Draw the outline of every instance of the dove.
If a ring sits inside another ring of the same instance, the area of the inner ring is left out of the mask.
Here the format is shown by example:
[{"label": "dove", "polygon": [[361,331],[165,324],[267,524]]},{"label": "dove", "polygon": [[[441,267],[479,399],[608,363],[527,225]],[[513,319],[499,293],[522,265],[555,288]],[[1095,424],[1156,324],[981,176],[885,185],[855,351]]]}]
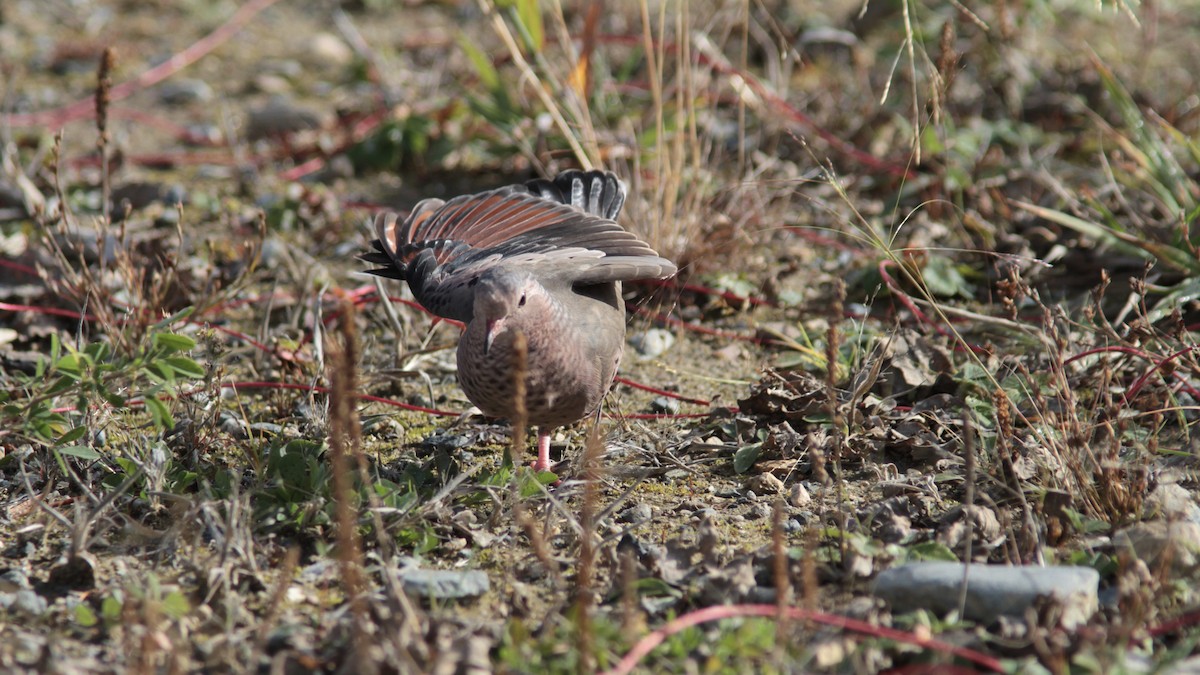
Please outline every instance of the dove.
[{"label": "dove", "polygon": [[[626,189],[613,173],[597,171],[567,171],[550,180],[541,179],[449,199],[426,199],[417,204],[406,219],[389,212],[376,217],[374,250],[359,257],[378,266],[369,273],[406,281],[417,301],[430,313],[465,325],[456,352],[458,381],[467,398],[487,416],[512,419],[518,415],[518,370],[523,374],[526,421],[538,431],[535,471],[550,470],[550,433],[597,412],[615,377],[624,351],[626,318],[621,282],[671,277],[677,266],[616,222],[626,197]],[[519,368],[519,335],[524,337],[525,365]]]}]

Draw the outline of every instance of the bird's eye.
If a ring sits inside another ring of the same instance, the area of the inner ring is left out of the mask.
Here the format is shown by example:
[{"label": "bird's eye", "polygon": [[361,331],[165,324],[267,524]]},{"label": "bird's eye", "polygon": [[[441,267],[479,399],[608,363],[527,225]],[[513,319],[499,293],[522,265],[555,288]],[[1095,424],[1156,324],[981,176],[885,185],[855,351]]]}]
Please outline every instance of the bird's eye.
[{"label": "bird's eye", "polygon": [[526,294],[522,294],[519,299],[518,303],[518,307],[524,307],[526,303],[527,299],[527,298]]}]

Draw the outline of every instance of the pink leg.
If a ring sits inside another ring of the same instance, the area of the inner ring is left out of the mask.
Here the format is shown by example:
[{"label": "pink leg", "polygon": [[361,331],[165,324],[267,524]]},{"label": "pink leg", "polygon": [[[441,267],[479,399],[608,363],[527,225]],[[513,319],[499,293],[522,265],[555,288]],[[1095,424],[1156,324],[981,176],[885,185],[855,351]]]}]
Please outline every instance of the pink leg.
[{"label": "pink leg", "polygon": [[539,472],[550,470],[551,463],[549,454],[550,450],[550,436],[548,432],[544,432],[539,429],[537,444],[538,452],[537,460],[532,464],[532,469]]}]

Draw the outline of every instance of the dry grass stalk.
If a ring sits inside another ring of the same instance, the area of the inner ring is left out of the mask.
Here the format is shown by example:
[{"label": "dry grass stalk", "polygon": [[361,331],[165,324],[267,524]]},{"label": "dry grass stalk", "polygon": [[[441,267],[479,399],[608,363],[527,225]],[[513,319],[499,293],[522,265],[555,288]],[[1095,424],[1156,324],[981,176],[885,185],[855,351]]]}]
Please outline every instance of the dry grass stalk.
[{"label": "dry grass stalk", "polygon": [[590,673],[595,671],[595,648],[592,624],[593,584],[597,554],[596,515],[598,511],[599,493],[603,447],[599,432],[599,423],[590,428],[582,459],[581,473],[584,484],[579,520],[581,528],[575,605],[580,654],[580,673]]},{"label": "dry grass stalk", "polygon": [[546,539],[536,520],[530,516],[522,501],[518,498],[513,499],[513,519],[525,534],[535,555],[539,562],[551,575],[557,584],[561,585],[562,579],[558,563],[554,558]]},{"label": "dry grass stalk", "polygon": [[351,608],[353,631],[352,658],[355,662],[355,671],[361,673],[374,672],[376,664],[369,657],[370,620],[365,593],[364,562],[357,527],[359,516],[357,509],[351,464],[352,458],[361,452],[361,431],[357,414],[357,379],[358,349],[354,307],[350,301],[344,301],[341,306],[340,345],[330,340],[325,348],[329,358],[329,375],[331,383],[330,406],[330,452],[334,489],[337,552],[343,588]]},{"label": "dry grass stalk", "polygon": [[785,662],[785,652],[790,621],[788,610],[792,603],[792,590],[789,572],[790,564],[784,529],[785,508],[783,496],[779,495],[775,500],[772,513],[772,550],[773,572],[776,594],[776,604],[777,608],[775,658],[783,671]]},{"label": "dry grass stalk", "polygon": [[638,606],[638,596],[636,585],[638,578],[637,563],[632,549],[623,549],[619,551],[620,567],[621,601],[622,629],[626,636],[640,635],[646,631],[646,619]]},{"label": "dry grass stalk", "polygon": [[112,47],[107,47],[104,51],[99,65],[95,95],[96,123],[98,134],[96,145],[100,158],[102,189],[102,212],[103,222],[106,226],[111,222],[110,213],[110,180],[109,161],[107,149],[109,138],[107,126],[112,83],[111,74],[114,66],[115,52]]},{"label": "dry grass stalk", "polygon": [[514,359],[513,366],[514,402],[514,413],[512,421],[511,451],[513,467],[519,467],[523,461],[525,440],[528,424],[527,401],[528,345],[526,335],[519,331],[514,335],[513,344]]},{"label": "dry grass stalk", "polygon": [[963,447],[965,464],[964,495],[962,503],[962,516],[966,525],[966,533],[964,540],[963,563],[964,563],[963,582],[961,586],[958,609],[958,616],[964,616],[967,594],[967,578],[968,566],[972,560],[972,553],[975,519],[974,515],[976,462],[974,436],[969,410],[963,410]]},{"label": "dry grass stalk", "polygon": [[[843,314],[843,306],[846,290],[843,280],[837,279],[834,286],[833,305],[830,310],[830,320],[826,338],[825,353],[826,376],[825,383],[828,411],[831,421],[831,451],[829,459],[835,489],[837,526],[844,531],[847,527],[846,521],[849,516],[845,507],[845,486],[841,466],[843,447],[846,441],[845,419],[837,391],[838,373],[838,357],[841,339],[838,320]],[[840,551],[843,561],[847,553],[847,539],[842,536],[839,540]]]}]

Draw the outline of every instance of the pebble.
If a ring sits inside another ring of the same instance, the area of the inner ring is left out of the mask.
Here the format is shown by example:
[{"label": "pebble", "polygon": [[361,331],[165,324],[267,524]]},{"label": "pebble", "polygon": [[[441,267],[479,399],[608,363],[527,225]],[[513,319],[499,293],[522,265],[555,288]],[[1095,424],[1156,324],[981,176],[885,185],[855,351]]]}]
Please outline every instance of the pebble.
[{"label": "pebble", "polygon": [[769,519],[773,516],[773,509],[771,505],[767,503],[760,502],[753,505],[744,516],[749,520]]},{"label": "pebble", "polygon": [[653,510],[648,504],[639,504],[630,507],[621,512],[618,516],[618,521],[626,523],[638,523],[650,521],[653,517]]},{"label": "pebble", "polygon": [[212,100],[214,96],[213,89],[207,82],[197,79],[183,78],[169,81],[161,85],[158,90],[159,99],[166,105],[183,105],[200,102],[206,102]]},{"label": "pebble", "polygon": [[179,203],[187,204],[187,195],[183,186],[176,184],[170,184],[148,181],[132,181],[113,188],[111,195],[111,203],[122,211],[126,205],[133,210],[139,210],[156,203],[171,207]]},{"label": "pebble", "polygon": [[486,571],[478,570],[459,571],[453,570],[438,570],[415,568],[408,568],[399,573],[405,591],[421,597],[433,599],[455,599],[480,596],[488,592],[490,584]]},{"label": "pebble", "polygon": [[246,137],[252,140],[281,136],[300,131],[320,127],[320,115],[314,111],[296,104],[286,97],[277,95],[263,106],[250,111],[245,130]]},{"label": "pebble", "polygon": [[771,473],[765,473],[754,476],[747,480],[746,485],[747,489],[757,494],[768,495],[775,495],[783,493],[785,488],[783,481]]},{"label": "pebble", "polygon": [[26,574],[19,570],[15,569],[7,569],[0,573],[0,593],[11,593],[22,590],[30,590],[32,586]]},{"label": "pebble", "polygon": [[309,52],[319,61],[334,65],[347,65],[354,59],[354,52],[342,39],[332,33],[322,32],[312,36],[309,42]]},{"label": "pebble", "polygon": [[801,508],[809,506],[812,501],[811,495],[807,488],[802,483],[794,483],[790,489],[788,499],[790,505],[794,507]]},{"label": "pebble", "polygon": [[[1026,566],[1018,567],[971,564],[967,576],[967,588],[964,618],[987,623],[995,621],[1000,614],[1021,619],[1040,596],[1051,595],[1063,605],[1062,624],[1067,630],[1082,625],[1097,611],[1099,575],[1094,568],[1079,566],[1045,567]],[[882,571],[875,580],[874,593],[888,602],[896,613],[925,609],[941,614],[957,609],[964,575],[964,565],[951,562],[917,562]]]},{"label": "pebble", "polygon": [[680,410],[680,402],[675,398],[664,396],[654,398],[649,407],[651,413],[660,414],[677,414]]},{"label": "pebble", "polygon": [[640,360],[648,360],[658,357],[672,347],[675,342],[675,334],[663,329],[651,329],[644,332],[635,333],[629,337],[629,342],[635,349]]}]

